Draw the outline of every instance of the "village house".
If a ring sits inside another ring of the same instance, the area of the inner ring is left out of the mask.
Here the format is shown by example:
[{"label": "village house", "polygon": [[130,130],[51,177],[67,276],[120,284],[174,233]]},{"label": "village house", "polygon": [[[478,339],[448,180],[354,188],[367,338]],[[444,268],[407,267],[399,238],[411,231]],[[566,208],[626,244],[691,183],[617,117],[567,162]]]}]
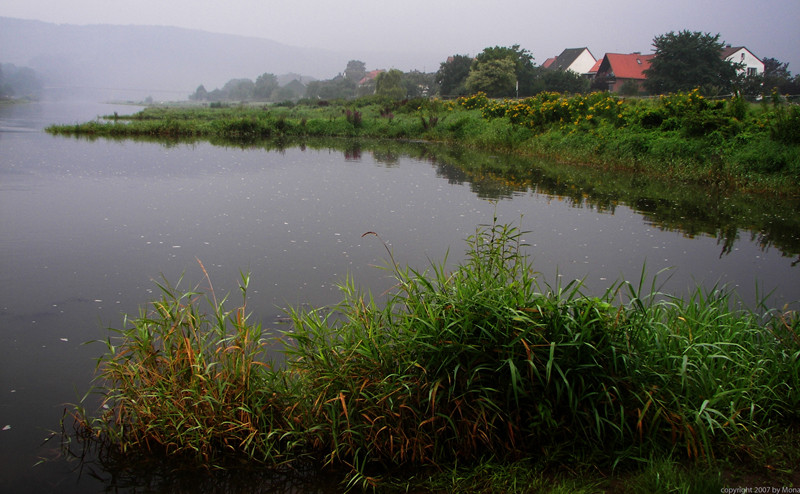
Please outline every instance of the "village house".
[{"label": "village house", "polygon": [[573,48],[566,49],[559,55],[555,57],[549,58],[541,65],[545,68],[566,71],[568,70],[589,78],[591,68],[595,65],[596,60],[587,47]]},{"label": "village house", "polygon": [[601,88],[610,92],[619,92],[626,83],[635,85],[639,92],[642,90],[642,84],[646,78],[645,72],[650,66],[651,61],[654,57],[654,54],[643,55],[639,52],[635,52],[630,54],[608,53],[600,60],[595,68],[590,69],[590,72],[595,69],[595,87]]},{"label": "village house", "polygon": [[764,73],[764,63],[744,46],[733,47],[729,45],[722,49],[721,56],[724,60],[743,65],[738,71],[740,75],[754,76],[761,75]]}]

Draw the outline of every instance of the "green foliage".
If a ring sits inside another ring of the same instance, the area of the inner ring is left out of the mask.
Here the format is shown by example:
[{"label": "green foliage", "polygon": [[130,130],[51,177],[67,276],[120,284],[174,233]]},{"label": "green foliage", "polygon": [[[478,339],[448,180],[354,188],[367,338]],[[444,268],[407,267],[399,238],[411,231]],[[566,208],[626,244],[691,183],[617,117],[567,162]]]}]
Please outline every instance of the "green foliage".
[{"label": "green foliage", "polygon": [[671,32],[654,37],[655,56],[651,61],[651,66],[646,72],[647,78],[644,83],[646,89],[652,94],[663,94],[681,91],[687,91],[699,87],[708,88],[707,91],[727,91],[736,77],[736,65],[721,58],[720,54],[725,44],[719,41],[719,35],[684,30],[677,33]]},{"label": "green foliage", "polygon": [[[209,102],[213,108],[149,108],[133,116],[117,116],[84,124],[51,126],[47,132],[90,136],[216,139],[240,141],[271,137],[353,137],[422,139],[490,150],[503,150],[529,155],[551,155],[563,160],[596,167],[622,167],[652,176],[743,189],[795,194],[800,180],[800,144],[796,140],[798,107],[786,104],[776,92],[772,106],[764,103],[759,111],[752,111],[742,97],[710,100],[697,89],[647,100],[626,100],[605,92],[573,95],[545,92],[519,100],[490,99],[484,92],[446,102],[424,98],[397,101],[378,95],[346,101],[309,99],[296,103],[269,106],[237,105],[232,108],[221,102]],[[361,120],[347,119],[347,110],[359,112]]]},{"label": "green foliage", "polygon": [[[528,50],[520,48],[520,45],[516,44],[510,47],[502,47],[498,46],[485,48],[481,53],[477,55],[473,64],[471,72],[478,68],[483,64],[495,60],[508,60],[512,62],[514,66],[513,70],[515,81],[519,83],[519,96],[528,96],[532,95],[540,89],[536,82],[536,76],[537,72],[533,64],[533,56]],[[516,93],[510,92],[495,95],[498,96],[512,96]],[[491,96],[495,96],[492,92],[486,91]]]},{"label": "green foliage", "polygon": [[637,96],[640,92],[640,86],[638,81],[632,80],[628,80],[624,82],[620,88],[619,93],[622,96]]},{"label": "green foliage", "polygon": [[489,97],[508,97],[514,95],[516,85],[515,64],[513,60],[506,58],[490,59],[483,61],[476,61],[471,69],[466,81],[466,86],[469,91],[473,93],[482,92],[486,93]]},{"label": "green foliage", "polygon": [[790,105],[788,109],[782,106],[778,107],[769,121],[770,125],[770,135],[776,141],[788,144],[800,144],[800,106],[796,105]]},{"label": "green foliage", "polygon": [[469,74],[472,63],[472,58],[465,55],[454,55],[446,61],[441,63],[440,67],[435,76],[435,80],[439,85],[440,94],[445,97],[460,96],[465,96],[469,93],[466,87],[466,81]]},{"label": "green foliage", "polygon": [[400,100],[406,97],[407,93],[403,85],[403,73],[396,69],[392,69],[387,72],[380,73],[376,78],[376,95],[385,98],[392,100]]},{"label": "green foliage", "polygon": [[312,99],[330,100],[343,99],[351,99],[355,96],[356,88],[356,83],[349,79],[343,77],[339,77],[328,81],[310,81],[306,90],[306,97]]},{"label": "green foliage", "polygon": [[366,66],[364,62],[357,60],[350,60],[347,64],[344,74],[345,78],[357,84],[366,74]]},{"label": "green foliage", "polygon": [[542,81],[542,91],[570,94],[587,93],[590,86],[590,81],[581,75],[571,71],[553,70],[543,69],[538,72],[538,76]]},{"label": "green foliage", "polygon": [[[727,290],[696,291],[686,299],[659,293],[654,284],[619,282],[599,297],[584,296],[579,282],[553,286],[542,284],[524,252],[524,231],[495,221],[468,238],[465,260],[450,271],[441,263],[424,272],[395,264],[390,248],[388,268],[397,286],[381,304],[349,279],[341,285],[343,301],[333,308],[290,309],[292,327],[283,333],[285,364],[277,371],[266,357],[266,337],[259,326],[247,322],[246,300],[248,277],[242,274],[243,304],[231,311],[211,293],[206,314],[198,308],[203,299],[195,290],[183,293],[164,283],[161,298],[107,342],[108,353],[100,360],[99,390],[108,409],[95,419],[78,409],[78,423],[90,436],[128,453],[161,450],[218,465],[228,453],[273,465],[313,458],[350,469],[349,485],[374,486],[381,480],[369,472],[407,465],[445,465],[483,459],[537,458],[544,464],[588,464],[610,467],[648,457],[669,457],[708,461],[723,450],[780,431],[800,420],[800,316],[758,307],[759,312],[744,311]],[[677,471],[667,462],[654,479],[671,485]],[[642,477],[643,488],[651,488],[653,479]]]}]

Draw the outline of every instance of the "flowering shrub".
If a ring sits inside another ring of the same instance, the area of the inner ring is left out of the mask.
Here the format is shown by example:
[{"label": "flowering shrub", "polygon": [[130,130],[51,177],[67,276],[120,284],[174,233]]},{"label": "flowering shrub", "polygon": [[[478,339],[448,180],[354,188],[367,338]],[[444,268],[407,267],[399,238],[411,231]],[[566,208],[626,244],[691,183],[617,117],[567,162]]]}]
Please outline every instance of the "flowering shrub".
[{"label": "flowering shrub", "polygon": [[544,92],[522,100],[490,100],[482,93],[458,99],[458,104],[467,109],[479,109],[484,117],[489,119],[506,117],[514,124],[541,131],[554,124],[564,128],[569,124],[576,125],[589,122],[592,126],[604,121],[616,126],[623,117],[622,110],[623,102],[616,97],[607,93],[594,93],[587,95],[566,96],[558,93]]}]

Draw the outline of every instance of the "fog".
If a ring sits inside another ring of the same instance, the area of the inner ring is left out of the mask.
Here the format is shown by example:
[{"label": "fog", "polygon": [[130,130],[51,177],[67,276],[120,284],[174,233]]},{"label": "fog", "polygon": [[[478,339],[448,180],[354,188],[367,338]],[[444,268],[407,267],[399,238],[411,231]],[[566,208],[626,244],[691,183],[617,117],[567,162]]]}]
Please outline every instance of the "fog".
[{"label": "fog", "polygon": [[415,69],[435,71],[444,58],[414,54],[356,52],[346,53],[288,46],[268,39],[210,33],[191,29],[149,26],[85,26],[63,25],[0,17],[0,61],[33,68],[45,81],[45,98],[59,97],[140,101],[149,96],[156,100],[184,100],[201,84],[210,90],[234,78],[254,78],[266,72],[278,75],[292,73],[317,79],[329,79],[344,71],[349,59],[363,60],[369,69],[392,67],[406,71]]}]

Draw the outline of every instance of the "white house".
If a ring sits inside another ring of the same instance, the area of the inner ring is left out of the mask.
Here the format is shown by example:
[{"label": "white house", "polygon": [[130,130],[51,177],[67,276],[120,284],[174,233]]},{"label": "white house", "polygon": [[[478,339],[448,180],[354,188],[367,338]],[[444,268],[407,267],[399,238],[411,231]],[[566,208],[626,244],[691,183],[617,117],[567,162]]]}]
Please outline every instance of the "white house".
[{"label": "white house", "polygon": [[721,56],[724,60],[743,64],[743,68],[738,72],[741,74],[745,74],[749,76],[760,75],[764,73],[764,63],[744,46],[734,47],[728,45],[721,51]]},{"label": "white house", "polygon": [[564,71],[568,70],[584,76],[588,74],[597,61],[587,47],[577,48],[565,49],[560,55],[546,60],[542,67]]}]

